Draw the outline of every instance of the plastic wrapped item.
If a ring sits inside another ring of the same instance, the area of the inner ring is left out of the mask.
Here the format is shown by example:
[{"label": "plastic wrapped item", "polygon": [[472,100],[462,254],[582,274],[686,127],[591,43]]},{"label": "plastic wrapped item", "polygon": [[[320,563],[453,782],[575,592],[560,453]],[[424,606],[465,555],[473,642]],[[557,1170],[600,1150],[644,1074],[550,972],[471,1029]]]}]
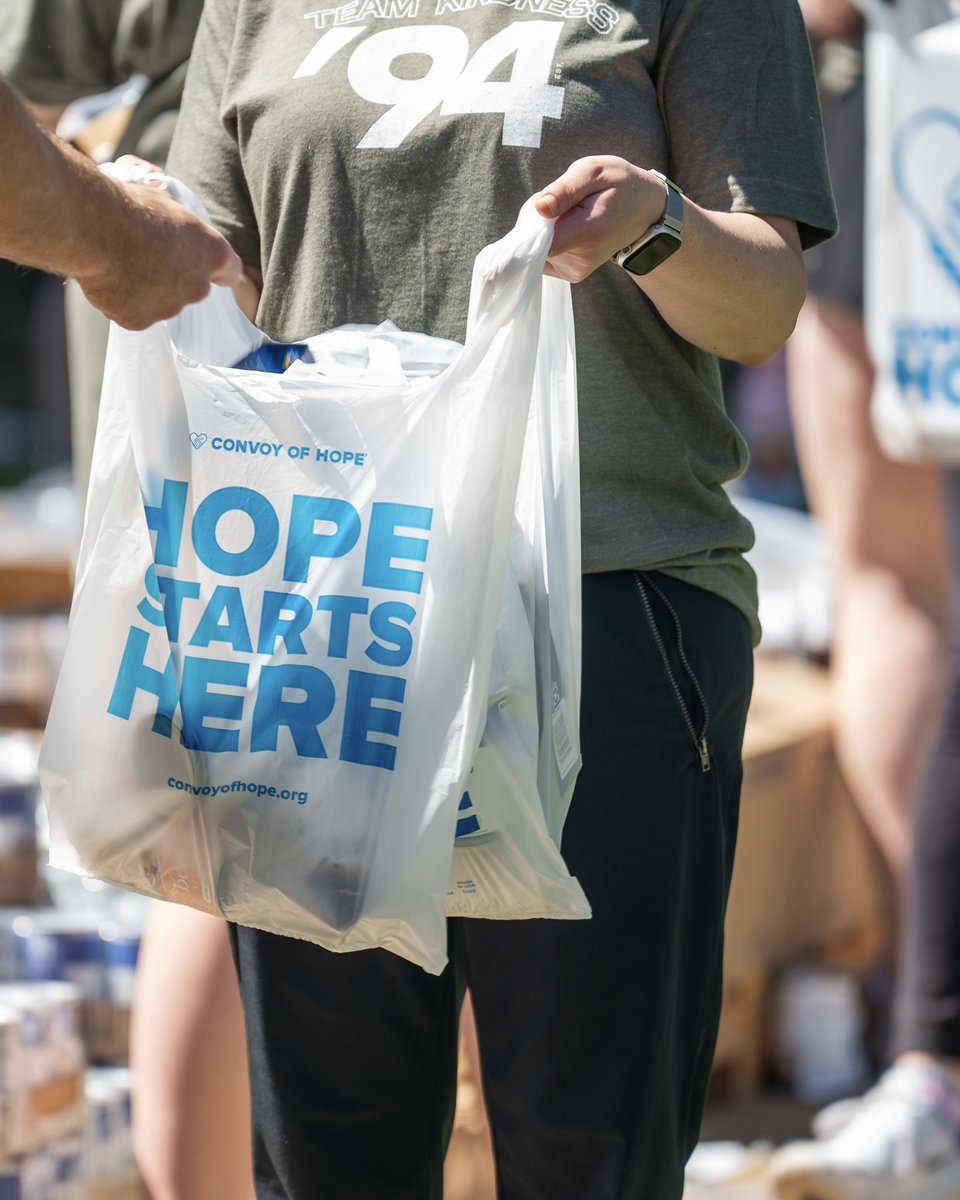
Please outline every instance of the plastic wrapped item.
[{"label": "plastic wrapped item", "polygon": [[85,1078],[85,1097],[87,1106],[86,1141],[86,1173],[89,1181],[108,1181],[123,1177],[130,1173],[131,1151],[131,1132],[129,1116],[129,1098],[110,1074],[90,1069]]},{"label": "plastic wrapped item", "polygon": [[[687,1164],[685,1176],[686,1187],[684,1195],[685,1200],[692,1200],[702,1194],[706,1196],[717,1196],[717,1189],[727,1186],[743,1185],[761,1180],[772,1151],[771,1144],[762,1142],[747,1144],[729,1140],[700,1142],[695,1148]],[[743,1192],[744,1200],[752,1192]],[[732,1191],[723,1195],[734,1196]]]},{"label": "plastic wrapped item", "polygon": [[85,1058],[80,1032],[81,995],[72,985],[59,982],[0,984],[0,1010],[16,1012],[20,1022],[7,1021],[9,1061],[14,1064],[10,1077],[10,1092],[4,1105],[3,1120],[0,1124],[0,1156],[22,1156],[78,1135],[82,1129],[84,1111],[82,1085]]},{"label": "plastic wrapped item", "polygon": [[819,522],[807,513],[775,504],[771,504],[735,493],[732,498],[737,507],[750,520],[755,532],[755,545],[746,557],[757,574],[759,597],[759,616],[763,632],[763,648],[765,652],[817,657],[828,653],[833,637],[835,593],[833,563]]},{"label": "plastic wrapped item", "polygon": [[23,1131],[23,1105],[26,1088],[26,1065],[24,1059],[23,1013],[20,1009],[12,1005],[4,1005],[0,1000],[0,1160],[17,1152],[25,1143],[25,1135]]},{"label": "plastic wrapped item", "polygon": [[74,985],[58,981],[26,982],[0,985],[0,1005],[17,1011],[21,1017],[21,1040],[24,1084],[27,1090],[35,1089],[56,1080],[79,1073],[86,1063],[81,1034],[81,994]]},{"label": "plastic wrapped item", "polygon": [[105,915],[105,910],[67,911],[55,908],[20,913],[12,927],[20,942],[19,956],[23,977],[33,981],[63,981],[76,986],[82,1000],[82,1027],[87,1056],[91,1061],[106,1063],[125,1062],[128,1052],[129,1026],[133,999],[135,972],[142,926],[138,924],[121,924]]},{"label": "plastic wrapped item", "polygon": [[0,1200],[91,1200],[84,1181],[83,1144],[79,1138],[72,1137],[38,1149],[14,1162],[0,1163]]},{"label": "plastic wrapped item", "polygon": [[821,1103],[860,1092],[870,1082],[870,1070],[866,1054],[865,1016],[860,981],[854,975],[813,964],[799,964],[785,972],[775,991],[773,1038],[775,1065],[782,1076],[790,1082],[794,1094],[804,1102]]},{"label": "plastic wrapped item", "polygon": [[101,1000],[106,995],[106,964],[99,929],[101,919],[99,914],[45,909],[21,918],[17,929],[23,941],[22,958],[26,978],[35,981],[65,981],[75,985],[85,1002]]},{"label": "plastic wrapped item", "polygon": [[130,1010],[133,1005],[137,963],[141,939],[141,929],[137,927],[123,927],[111,921],[101,923],[100,929],[106,972],[106,998],[117,1008]]},{"label": "plastic wrapped item", "polygon": [[8,1005],[0,1008],[0,1096],[7,1097],[23,1090],[24,1066],[22,1059],[23,1047],[23,1017],[18,1008]]},{"label": "plastic wrapped item", "polygon": [[26,733],[0,731],[0,905],[32,904],[37,897],[37,829],[36,812],[39,789],[37,766],[39,744],[35,737]]}]

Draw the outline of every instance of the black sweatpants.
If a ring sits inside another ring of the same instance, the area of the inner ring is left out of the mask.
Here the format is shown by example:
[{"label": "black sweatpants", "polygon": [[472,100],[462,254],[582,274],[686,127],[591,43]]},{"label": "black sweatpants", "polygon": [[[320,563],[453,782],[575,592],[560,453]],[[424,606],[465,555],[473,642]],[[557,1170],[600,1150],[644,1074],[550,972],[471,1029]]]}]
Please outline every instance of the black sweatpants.
[{"label": "black sweatpants", "polygon": [[914,820],[914,854],[908,888],[902,940],[902,963],[898,990],[894,1053],[919,1050],[960,1060],[960,837],[960,470],[944,472],[952,587],[950,643],[945,695],[938,728],[923,772]]},{"label": "black sweatpants", "polygon": [[589,921],[451,919],[448,967],[438,978],[382,950],[336,955],[303,942],[237,927],[233,934],[247,1023],[253,1097],[257,1194],[260,1200],[441,1200],[444,1155],[454,1108],[459,1003],[467,985],[473,996],[501,1200],[680,1200],[685,1161],[697,1138],[713,1053],[721,996],[722,923],[733,861],[741,777],[741,744],[752,679],[751,635],[743,615],[719,597],[664,576],[621,572],[584,577],[582,736],[583,766],[563,837],[562,852],[593,905]]}]

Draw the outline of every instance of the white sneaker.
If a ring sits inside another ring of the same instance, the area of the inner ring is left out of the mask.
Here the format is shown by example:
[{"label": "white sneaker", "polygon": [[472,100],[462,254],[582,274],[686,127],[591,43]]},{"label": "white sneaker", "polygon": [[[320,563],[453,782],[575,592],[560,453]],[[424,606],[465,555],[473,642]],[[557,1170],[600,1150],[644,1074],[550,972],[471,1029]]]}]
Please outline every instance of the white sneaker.
[{"label": "white sneaker", "polygon": [[832,1102],[814,1114],[811,1121],[811,1131],[816,1140],[827,1140],[831,1138],[857,1114],[865,1101],[867,1094],[845,1097]]},{"label": "white sneaker", "polygon": [[934,1066],[909,1062],[889,1069],[832,1135],[822,1140],[789,1144],[774,1153],[768,1177],[778,1200],[960,1200],[960,1093],[950,1078]]}]

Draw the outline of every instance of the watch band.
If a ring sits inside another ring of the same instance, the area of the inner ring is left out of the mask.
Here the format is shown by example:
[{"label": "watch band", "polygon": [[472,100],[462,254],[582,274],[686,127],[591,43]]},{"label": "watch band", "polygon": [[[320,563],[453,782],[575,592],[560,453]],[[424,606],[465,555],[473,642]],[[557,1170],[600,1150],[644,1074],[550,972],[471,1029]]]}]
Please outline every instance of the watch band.
[{"label": "watch band", "polygon": [[666,196],[665,210],[661,220],[634,241],[613,255],[612,261],[638,275],[646,274],[666,258],[679,249],[682,242],[685,204],[682,190],[658,170],[650,169],[649,173],[657,177],[664,185]]}]

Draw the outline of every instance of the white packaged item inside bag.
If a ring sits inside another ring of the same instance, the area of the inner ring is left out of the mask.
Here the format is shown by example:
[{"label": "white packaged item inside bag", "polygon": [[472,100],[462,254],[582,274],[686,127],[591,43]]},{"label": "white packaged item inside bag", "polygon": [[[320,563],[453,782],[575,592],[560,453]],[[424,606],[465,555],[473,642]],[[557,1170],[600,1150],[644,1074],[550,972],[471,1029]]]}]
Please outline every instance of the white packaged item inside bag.
[{"label": "white packaged item inside bag", "polygon": [[[535,370],[552,377],[540,331],[542,271],[553,230],[534,218],[479,254],[474,270],[471,326],[464,350],[453,355],[447,342],[420,356],[452,362],[439,373],[403,373],[383,336],[358,379],[336,379],[298,369],[279,376],[226,368],[263,339],[221,288],[175,320],[136,334],[113,328],[110,345],[68,646],[41,753],[41,777],[50,815],[52,864],[340,951],[382,946],[436,973],[446,962],[445,909],[458,810],[486,721],[490,674]],[[568,752],[560,758],[560,783],[523,820],[559,836],[555,799],[571,788],[575,765]],[[589,915],[586,903],[556,854],[547,871],[564,915]],[[561,699],[559,723],[576,723],[579,667]],[[498,898],[499,915],[510,915],[510,897]]]}]

